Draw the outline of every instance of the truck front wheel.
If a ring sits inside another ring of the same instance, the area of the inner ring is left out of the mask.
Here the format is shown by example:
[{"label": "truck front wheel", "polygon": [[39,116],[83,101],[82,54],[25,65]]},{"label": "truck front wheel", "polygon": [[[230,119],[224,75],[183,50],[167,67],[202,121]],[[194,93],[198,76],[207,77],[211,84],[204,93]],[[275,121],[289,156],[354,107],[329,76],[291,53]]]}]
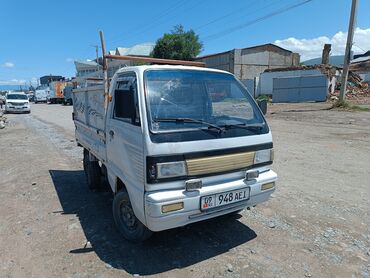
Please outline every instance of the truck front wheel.
[{"label": "truck front wheel", "polygon": [[119,231],[125,239],[134,242],[141,242],[149,238],[153,233],[139,221],[136,217],[132,208],[128,193],[124,190],[120,190],[115,196],[113,202],[113,212],[114,220]]}]

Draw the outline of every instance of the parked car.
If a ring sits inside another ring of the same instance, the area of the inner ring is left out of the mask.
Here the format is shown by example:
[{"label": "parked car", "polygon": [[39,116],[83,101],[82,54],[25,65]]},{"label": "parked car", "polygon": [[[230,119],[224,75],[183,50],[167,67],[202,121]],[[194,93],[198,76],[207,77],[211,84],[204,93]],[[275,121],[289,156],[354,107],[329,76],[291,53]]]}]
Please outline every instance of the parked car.
[{"label": "parked car", "polygon": [[31,112],[30,103],[27,95],[23,92],[11,92],[13,93],[9,93],[6,95],[5,106],[5,113],[11,113],[9,112],[20,113],[29,113]]},{"label": "parked car", "polygon": [[64,96],[63,101],[63,105],[73,105],[72,93],[73,87],[68,85],[69,86],[66,86],[63,90],[63,94]]},{"label": "parked car", "polygon": [[30,102],[34,102],[35,97],[34,93],[31,93],[27,94],[27,95]]}]

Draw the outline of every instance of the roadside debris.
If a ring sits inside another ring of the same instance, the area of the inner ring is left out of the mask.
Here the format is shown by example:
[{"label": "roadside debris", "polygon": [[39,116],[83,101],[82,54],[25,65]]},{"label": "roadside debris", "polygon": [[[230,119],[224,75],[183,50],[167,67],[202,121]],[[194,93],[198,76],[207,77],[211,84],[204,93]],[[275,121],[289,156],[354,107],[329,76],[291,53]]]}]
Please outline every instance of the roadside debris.
[{"label": "roadside debris", "polygon": [[[356,101],[360,101],[364,98],[370,96],[370,86],[368,82],[363,81],[359,75],[355,73],[350,71],[348,77],[346,98],[349,100]],[[331,101],[336,101],[339,99],[339,95],[341,86],[341,82],[337,82],[336,87],[333,93],[330,94],[329,99]]]},{"label": "roadside debris", "polygon": [[0,129],[1,129],[5,128],[6,118],[7,117],[3,116],[3,112],[0,111]]}]

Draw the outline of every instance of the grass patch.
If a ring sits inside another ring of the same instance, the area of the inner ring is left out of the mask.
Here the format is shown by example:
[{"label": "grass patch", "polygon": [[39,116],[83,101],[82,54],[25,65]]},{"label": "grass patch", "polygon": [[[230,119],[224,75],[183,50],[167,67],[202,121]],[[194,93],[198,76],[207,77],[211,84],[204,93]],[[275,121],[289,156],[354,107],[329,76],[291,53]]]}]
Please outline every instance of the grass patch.
[{"label": "grass patch", "polygon": [[352,109],[356,111],[366,112],[370,112],[370,107],[363,107],[355,105],[354,106],[353,104]]},{"label": "grass patch", "polygon": [[262,101],[266,100],[267,102],[271,102],[272,100],[269,95],[259,95],[256,99],[256,101]]},{"label": "grass patch", "polygon": [[363,107],[351,104],[346,101],[338,101],[334,103],[331,108],[332,109],[336,108],[351,111],[369,112],[370,112],[370,107]]}]

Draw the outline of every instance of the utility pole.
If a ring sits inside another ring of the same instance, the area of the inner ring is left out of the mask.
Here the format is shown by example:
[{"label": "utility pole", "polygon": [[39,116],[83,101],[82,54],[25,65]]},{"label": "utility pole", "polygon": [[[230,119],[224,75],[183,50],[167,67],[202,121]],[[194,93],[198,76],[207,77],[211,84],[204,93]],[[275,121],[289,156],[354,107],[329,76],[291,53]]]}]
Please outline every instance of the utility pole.
[{"label": "utility pole", "polygon": [[96,60],[98,64],[99,52],[99,46],[97,45],[91,45],[91,47],[94,47],[96,51]]},{"label": "utility pole", "polygon": [[91,45],[91,47],[94,47],[96,51],[96,59],[97,67],[97,71],[99,71],[99,46],[97,45]]},{"label": "utility pole", "polygon": [[109,91],[109,87],[108,72],[107,73],[108,67],[108,62],[106,56],[106,49],[105,44],[104,35],[103,31],[100,31],[100,36],[102,52],[103,68],[104,87],[104,93],[105,101],[104,105],[105,111],[106,113],[107,111],[108,102],[110,101]]},{"label": "utility pole", "polygon": [[352,0],[351,12],[349,24],[345,54],[344,61],[343,69],[342,73],[341,86],[340,92],[339,99],[341,102],[345,100],[346,91],[346,87],[348,76],[350,60],[350,56],[353,40],[354,31],[356,18],[357,6],[357,0]]}]

